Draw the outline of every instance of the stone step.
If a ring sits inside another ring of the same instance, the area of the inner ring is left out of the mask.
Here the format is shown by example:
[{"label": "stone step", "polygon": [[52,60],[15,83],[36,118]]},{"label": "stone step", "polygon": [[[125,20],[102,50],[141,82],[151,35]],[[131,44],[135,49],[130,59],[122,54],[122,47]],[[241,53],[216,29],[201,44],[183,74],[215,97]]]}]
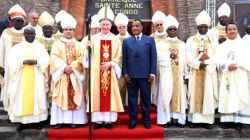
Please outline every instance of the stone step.
[{"label": "stone step", "polygon": [[[227,129],[223,129],[218,125],[213,125],[215,126],[211,129],[206,129],[198,127],[199,128],[189,128],[189,126],[185,126],[184,128],[181,128],[173,126],[164,129],[164,138],[166,139],[170,139],[182,140],[183,138],[191,140],[192,139],[221,139],[228,138],[233,139],[231,138],[238,139],[250,139],[250,125],[243,125],[243,127],[241,130],[231,129],[233,128]],[[38,130],[29,128],[30,129],[25,129],[23,132],[19,133],[16,132],[17,124],[14,124],[10,126],[6,126],[0,125],[0,140],[4,140],[8,138],[8,140],[21,139],[27,139],[25,138],[34,139],[46,139],[47,137],[47,133],[49,126],[50,128],[48,121],[47,123],[46,121],[45,126],[42,130]]]},{"label": "stone step", "polygon": [[4,107],[0,107],[0,115],[7,114],[7,113],[8,112],[4,111]]},{"label": "stone step", "polygon": [[4,114],[0,114],[0,126],[17,126],[17,124],[13,123],[11,123],[8,117],[8,115]]},{"label": "stone step", "polygon": [[212,138],[216,139],[221,138],[249,138],[250,140],[250,125],[243,125],[243,127],[241,130],[231,129],[233,128],[227,129],[222,129],[220,125],[213,125],[215,126],[211,129],[199,128],[190,128],[187,126],[183,127],[185,128],[180,128],[176,127],[166,128],[164,132],[164,137],[167,138]]},{"label": "stone step", "polygon": [[47,129],[45,129],[45,128],[41,130],[31,129],[26,129],[23,131],[19,133],[18,134],[16,130],[17,126],[0,126],[0,139],[3,140],[15,140],[19,139],[26,140],[42,140],[47,139],[48,135],[47,137]]},{"label": "stone step", "polygon": [[[214,139],[242,139],[250,139],[250,127],[248,126],[243,126],[243,128],[240,132],[240,130],[232,129],[223,129],[219,127],[215,126],[213,129],[209,129],[209,130],[201,128],[194,128],[190,129],[189,127],[182,128],[174,127],[168,128],[164,130],[164,138],[168,140],[170,139],[173,140],[185,140],[183,139],[191,140],[195,139],[200,140],[205,139],[203,140]],[[16,131],[17,126],[0,126],[0,139],[2,140],[9,139],[7,140],[22,139],[39,139],[37,140],[47,139],[48,126],[46,127],[41,130],[37,130],[32,128],[26,129],[22,132],[18,133]]]},{"label": "stone step", "polygon": [[164,138],[164,140],[250,140],[250,138],[229,138],[231,139],[227,138],[198,138],[190,137],[188,138]]},{"label": "stone step", "polygon": [[4,114],[2,115],[0,115],[0,120],[8,120],[8,115]]}]

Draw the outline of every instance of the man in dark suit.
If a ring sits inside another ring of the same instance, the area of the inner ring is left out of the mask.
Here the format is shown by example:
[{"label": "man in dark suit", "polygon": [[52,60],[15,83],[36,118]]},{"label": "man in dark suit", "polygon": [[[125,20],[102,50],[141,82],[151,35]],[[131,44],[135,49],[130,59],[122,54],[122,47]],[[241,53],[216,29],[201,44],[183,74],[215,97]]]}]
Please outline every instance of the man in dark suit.
[{"label": "man in dark suit", "polygon": [[10,24],[10,19],[9,18],[1,21],[0,22],[0,37],[2,33],[6,28],[8,28]]},{"label": "man in dark suit", "polygon": [[134,129],[138,121],[137,116],[137,112],[138,92],[140,88],[141,105],[142,109],[142,118],[143,124],[146,129],[151,129],[150,120],[151,98],[151,82],[155,79],[157,58],[155,42],[153,38],[142,34],[143,25],[141,20],[137,19],[132,22],[132,30],[133,36],[125,39],[122,46],[122,52],[123,56],[122,65],[123,65],[122,70],[122,74],[127,82],[128,94],[128,112],[130,119],[128,129]]}]

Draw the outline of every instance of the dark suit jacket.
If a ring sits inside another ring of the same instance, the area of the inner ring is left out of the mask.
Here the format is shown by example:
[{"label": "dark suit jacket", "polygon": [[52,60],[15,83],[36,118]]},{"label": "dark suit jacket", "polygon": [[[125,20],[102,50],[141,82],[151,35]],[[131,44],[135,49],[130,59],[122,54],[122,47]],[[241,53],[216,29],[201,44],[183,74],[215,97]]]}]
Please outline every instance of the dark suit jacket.
[{"label": "dark suit jacket", "polygon": [[0,37],[2,33],[5,29],[9,27],[10,22],[8,20],[8,19],[1,21],[0,22]]},{"label": "dark suit jacket", "polygon": [[128,38],[124,39],[122,47],[122,75],[128,74],[131,78],[148,78],[150,74],[155,74],[156,76],[157,57],[156,50],[155,42],[153,38],[142,34],[142,36],[139,42],[137,42],[135,36],[132,36]]}]

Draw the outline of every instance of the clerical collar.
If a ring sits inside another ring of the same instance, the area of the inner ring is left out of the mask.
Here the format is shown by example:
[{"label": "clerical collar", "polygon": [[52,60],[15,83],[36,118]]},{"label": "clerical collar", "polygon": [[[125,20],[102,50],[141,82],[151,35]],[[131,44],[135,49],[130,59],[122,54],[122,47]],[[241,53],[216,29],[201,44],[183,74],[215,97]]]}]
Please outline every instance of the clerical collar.
[{"label": "clerical collar", "polygon": [[226,26],[221,25],[219,21],[217,25],[217,26],[221,28],[225,29]]},{"label": "clerical collar", "polygon": [[174,37],[170,38],[172,37],[167,37],[168,40],[173,41],[177,41],[178,39],[178,37]]},{"label": "clerical collar", "polygon": [[163,32],[159,32],[157,31],[154,33],[158,36],[162,36],[166,35],[166,30],[163,30]]},{"label": "clerical collar", "polygon": [[10,28],[12,32],[17,33],[23,33],[24,32],[24,28],[23,28],[19,30],[17,30],[13,27]]},{"label": "clerical collar", "polygon": [[105,39],[108,39],[111,34],[110,32],[107,34],[102,34],[101,32],[101,37]]},{"label": "clerical collar", "polygon": [[228,42],[232,43],[236,41],[241,40],[241,38],[238,34],[236,38],[232,40],[228,38],[227,39]]},{"label": "clerical collar", "polygon": [[29,22],[28,26],[29,26],[36,29],[36,28],[40,28],[39,27],[38,23],[36,26],[32,26]]},{"label": "clerical collar", "polygon": [[32,45],[35,41],[35,40],[32,42],[31,43],[26,41],[25,39],[23,42],[28,45]]},{"label": "clerical collar", "polygon": [[45,40],[52,40],[52,37],[49,38],[44,36]]},{"label": "clerical collar", "polygon": [[198,32],[197,31],[197,36],[199,39],[203,39],[204,41],[207,40],[208,40],[208,35],[207,34],[203,35],[202,35]]}]

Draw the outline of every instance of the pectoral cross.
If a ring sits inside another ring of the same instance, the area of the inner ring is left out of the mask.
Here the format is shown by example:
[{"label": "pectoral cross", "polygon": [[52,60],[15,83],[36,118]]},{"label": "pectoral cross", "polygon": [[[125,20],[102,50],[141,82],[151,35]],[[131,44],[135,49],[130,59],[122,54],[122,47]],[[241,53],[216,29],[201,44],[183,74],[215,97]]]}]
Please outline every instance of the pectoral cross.
[{"label": "pectoral cross", "polygon": [[202,52],[204,52],[204,40],[202,38],[201,41],[199,49],[199,54]]}]

